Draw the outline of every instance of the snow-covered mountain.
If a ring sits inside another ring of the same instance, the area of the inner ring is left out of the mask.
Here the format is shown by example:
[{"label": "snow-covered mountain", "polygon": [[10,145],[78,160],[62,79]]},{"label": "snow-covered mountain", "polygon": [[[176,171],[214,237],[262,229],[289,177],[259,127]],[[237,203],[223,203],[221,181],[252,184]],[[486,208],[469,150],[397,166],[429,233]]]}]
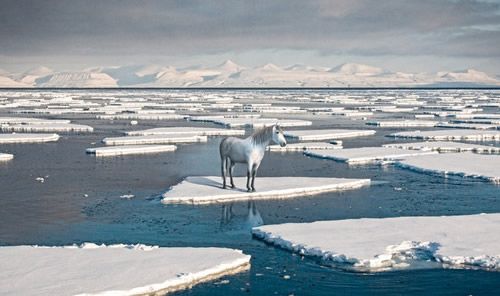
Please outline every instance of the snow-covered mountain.
[{"label": "snow-covered mountain", "polygon": [[421,87],[430,86],[434,87],[449,86],[500,86],[500,79],[474,69],[452,72],[422,73],[410,73],[396,72],[368,65],[352,63],[346,63],[331,68],[323,67],[315,67],[298,64],[286,67],[282,67],[270,63],[256,67],[246,67],[229,60],[217,65],[210,67],[195,66],[183,68],[155,65],[144,65],[105,67],[86,69],[79,72],[57,72],[45,67],[39,67],[24,73],[16,74],[11,74],[5,71],[0,72],[0,87],[143,87]]}]

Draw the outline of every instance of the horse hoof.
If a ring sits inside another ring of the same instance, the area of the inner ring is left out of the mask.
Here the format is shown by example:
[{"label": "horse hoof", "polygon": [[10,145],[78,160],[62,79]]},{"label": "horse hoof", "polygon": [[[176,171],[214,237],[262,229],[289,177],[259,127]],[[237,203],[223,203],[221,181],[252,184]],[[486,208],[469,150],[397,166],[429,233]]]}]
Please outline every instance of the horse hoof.
[{"label": "horse hoof", "polygon": [[226,189],[226,188],[225,184],[223,187],[222,185],[222,189]]},{"label": "horse hoof", "polygon": [[247,188],[247,192],[251,192],[253,191],[249,188],[248,190]]},{"label": "horse hoof", "polygon": [[234,189],[235,187],[234,183],[232,186],[231,184],[231,188]]},{"label": "horse hoof", "polygon": [[255,192],[257,190],[254,188],[252,188],[252,192]]}]

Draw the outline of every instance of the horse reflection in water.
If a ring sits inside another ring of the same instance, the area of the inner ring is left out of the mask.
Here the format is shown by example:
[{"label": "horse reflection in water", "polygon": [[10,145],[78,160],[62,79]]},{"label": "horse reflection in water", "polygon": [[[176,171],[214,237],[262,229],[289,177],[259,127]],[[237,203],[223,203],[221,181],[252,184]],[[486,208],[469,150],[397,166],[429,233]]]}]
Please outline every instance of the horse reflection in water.
[{"label": "horse reflection in water", "polygon": [[[258,210],[254,201],[249,199],[247,206],[247,210],[246,215],[240,215],[242,216],[236,215],[233,211],[233,203],[229,204],[224,204],[222,207],[222,212],[220,225],[223,227],[232,224],[237,224],[241,225],[245,229],[250,229],[257,226],[263,225],[263,220]],[[239,218],[241,218],[244,217],[242,222]]]},{"label": "horse reflection in water", "polygon": [[287,142],[284,136],[282,128],[277,124],[275,124],[258,130],[250,136],[244,139],[233,137],[224,138],[221,142],[219,148],[221,160],[221,170],[223,181],[222,189],[226,189],[226,174],[229,173],[231,188],[235,188],[233,180],[233,168],[236,163],[242,163],[247,164],[247,177],[246,188],[248,192],[254,192],[255,188],[254,184],[257,171],[265,154],[266,148],[271,142],[274,142],[282,147],[286,146]]}]

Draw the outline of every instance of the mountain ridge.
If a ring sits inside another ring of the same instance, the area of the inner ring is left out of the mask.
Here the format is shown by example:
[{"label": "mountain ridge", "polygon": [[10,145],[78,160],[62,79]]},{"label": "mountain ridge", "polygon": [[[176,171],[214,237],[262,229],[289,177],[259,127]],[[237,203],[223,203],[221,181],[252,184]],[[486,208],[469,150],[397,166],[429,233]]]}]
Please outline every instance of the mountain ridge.
[{"label": "mountain ridge", "polygon": [[300,64],[283,67],[270,63],[251,68],[240,65],[230,60],[226,60],[222,63],[209,67],[198,66],[179,68],[150,64],[107,67],[95,67],[73,72],[59,72],[43,66],[18,74],[1,71],[0,76],[0,87],[14,88],[19,87],[31,88],[66,87],[96,88],[103,87],[221,87],[254,87],[258,88],[273,87],[423,87],[429,86],[436,87],[460,86],[469,87],[500,87],[500,77],[491,75],[474,69],[468,69],[457,71],[442,71],[434,73],[415,73],[393,72],[389,70],[369,65],[353,63],[344,63],[331,68],[323,67],[316,67]]}]

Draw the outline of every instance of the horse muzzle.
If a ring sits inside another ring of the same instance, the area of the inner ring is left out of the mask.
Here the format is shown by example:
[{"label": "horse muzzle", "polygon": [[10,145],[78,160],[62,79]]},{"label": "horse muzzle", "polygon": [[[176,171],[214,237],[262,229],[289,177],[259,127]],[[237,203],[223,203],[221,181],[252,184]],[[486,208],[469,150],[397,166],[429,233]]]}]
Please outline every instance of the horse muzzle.
[{"label": "horse muzzle", "polygon": [[285,143],[280,143],[281,148],[282,147],[285,147],[287,145],[286,141]]}]

